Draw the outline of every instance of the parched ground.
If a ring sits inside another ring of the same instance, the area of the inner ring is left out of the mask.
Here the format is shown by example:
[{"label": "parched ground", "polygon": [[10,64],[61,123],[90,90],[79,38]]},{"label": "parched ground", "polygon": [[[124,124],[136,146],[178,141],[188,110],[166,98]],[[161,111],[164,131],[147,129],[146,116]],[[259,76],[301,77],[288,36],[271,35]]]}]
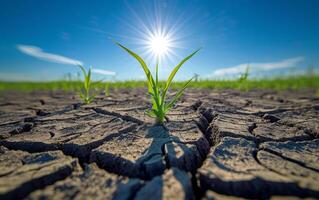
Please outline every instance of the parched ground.
[{"label": "parched ground", "polygon": [[269,90],[259,90],[247,92],[241,92],[229,90],[218,91],[202,89],[189,89],[180,101],[168,115],[168,121],[165,127],[153,125],[153,119],[145,115],[145,110],[150,107],[146,94],[146,89],[129,89],[113,92],[110,97],[100,96],[90,105],[82,105],[76,95],[63,92],[7,92],[0,95],[0,199],[171,199],[280,199],[319,198],[319,100],[312,91],[290,91],[276,92]]}]

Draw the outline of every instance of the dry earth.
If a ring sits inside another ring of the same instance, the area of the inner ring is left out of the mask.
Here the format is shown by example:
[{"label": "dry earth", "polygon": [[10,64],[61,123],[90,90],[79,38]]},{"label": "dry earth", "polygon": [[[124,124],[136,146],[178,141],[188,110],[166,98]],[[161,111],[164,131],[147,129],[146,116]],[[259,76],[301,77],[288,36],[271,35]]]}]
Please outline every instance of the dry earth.
[{"label": "dry earth", "polygon": [[311,91],[290,91],[278,92],[262,90],[243,92],[228,90],[221,91],[189,89],[182,99],[168,115],[168,121],[165,127],[152,125],[153,119],[148,117],[144,112],[150,105],[143,89],[129,89],[113,92],[110,97],[100,96],[90,105],[82,105],[76,95],[60,92],[37,92],[29,93],[7,92],[0,96],[0,199],[180,199],[280,199],[319,198],[319,99],[313,96]]}]

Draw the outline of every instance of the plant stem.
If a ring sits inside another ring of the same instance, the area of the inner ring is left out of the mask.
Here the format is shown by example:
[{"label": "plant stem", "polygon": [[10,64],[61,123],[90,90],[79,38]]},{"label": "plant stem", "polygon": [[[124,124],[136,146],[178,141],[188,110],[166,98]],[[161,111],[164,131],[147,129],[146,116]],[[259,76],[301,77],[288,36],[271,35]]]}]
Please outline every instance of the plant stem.
[{"label": "plant stem", "polygon": [[158,125],[163,125],[164,123],[164,117],[159,116],[155,118],[155,124]]}]

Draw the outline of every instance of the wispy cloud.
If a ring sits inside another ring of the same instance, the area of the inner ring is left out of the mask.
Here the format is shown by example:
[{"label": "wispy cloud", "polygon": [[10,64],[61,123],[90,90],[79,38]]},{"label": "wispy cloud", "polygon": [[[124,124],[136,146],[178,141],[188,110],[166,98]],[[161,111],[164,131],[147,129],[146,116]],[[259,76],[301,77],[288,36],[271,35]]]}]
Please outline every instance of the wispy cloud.
[{"label": "wispy cloud", "polygon": [[231,67],[223,68],[214,71],[212,75],[215,76],[235,75],[241,73],[245,71],[247,66],[251,67],[250,68],[250,72],[254,72],[269,71],[278,69],[282,69],[294,67],[299,63],[303,61],[304,57],[299,56],[301,57],[298,57],[290,58],[275,62],[259,63],[245,63]]},{"label": "wispy cloud", "polygon": [[36,46],[24,45],[19,44],[18,46],[17,44],[17,49],[21,52],[27,55],[32,56],[41,60],[43,60],[51,62],[64,64],[73,65],[81,65],[83,64],[81,61],[70,58],[63,56],[55,54],[45,52],[40,48]]},{"label": "wispy cloud", "polygon": [[107,70],[97,69],[92,69],[92,73],[94,73],[104,75],[108,75],[115,76],[116,74],[116,72]]}]

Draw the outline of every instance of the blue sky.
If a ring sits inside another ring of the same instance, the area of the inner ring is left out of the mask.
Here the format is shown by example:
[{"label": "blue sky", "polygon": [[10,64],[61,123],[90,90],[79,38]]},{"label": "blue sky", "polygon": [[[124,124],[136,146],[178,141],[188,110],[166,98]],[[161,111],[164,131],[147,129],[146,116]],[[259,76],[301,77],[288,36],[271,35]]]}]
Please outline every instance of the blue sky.
[{"label": "blue sky", "polygon": [[319,0],[313,0],[235,0],[216,1],[212,0],[163,0],[153,1],[149,0],[85,1],[67,1],[61,0],[51,1],[31,0],[27,1],[15,0],[1,0],[0,5],[0,80],[49,80],[60,79],[70,72],[74,78],[79,70],[74,64],[81,62],[87,67],[92,66],[95,70],[94,79],[112,79],[114,72],[117,80],[139,79],[143,78],[143,73],[136,61],[112,42],[117,41],[142,55],[152,67],[156,64],[152,51],[147,53],[148,31],[155,32],[160,29],[170,33],[169,37],[171,53],[160,59],[160,78],[165,78],[169,72],[181,59],[200,47],[201,51],[182,67],[177,79],[188,79],[196,72],[203,78],[218,78],[237,77],[249,63],[251,72],[255,76],[263,76],[302,72],[309,66],[314,66],[318,71],[319,65]]}]

